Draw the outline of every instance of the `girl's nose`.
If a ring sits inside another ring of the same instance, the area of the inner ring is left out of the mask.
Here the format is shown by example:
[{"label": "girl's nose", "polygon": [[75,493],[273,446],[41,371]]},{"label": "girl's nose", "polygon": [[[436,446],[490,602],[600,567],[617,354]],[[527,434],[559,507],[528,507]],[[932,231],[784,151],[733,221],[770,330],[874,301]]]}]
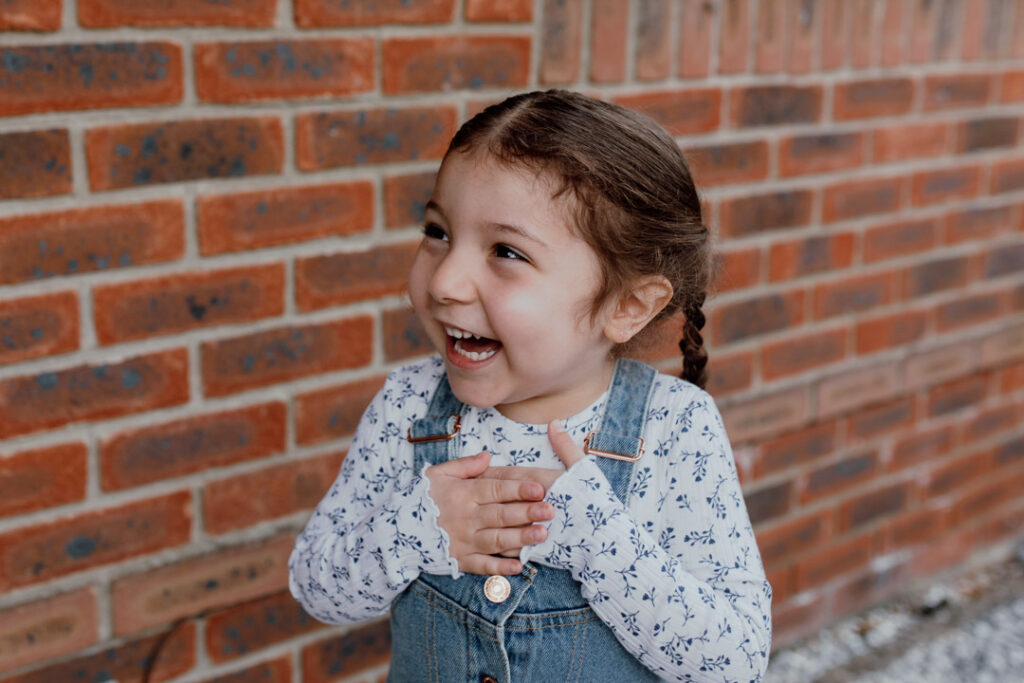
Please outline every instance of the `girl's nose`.
[{"label": "girl's nose", "polygon": [[470,270],[465,263],[462,263],[450,252],[439,263],[428,284],[428,292],[434,300],[443,303],[465,303],[472,299],[474,288],[472,281]]}]

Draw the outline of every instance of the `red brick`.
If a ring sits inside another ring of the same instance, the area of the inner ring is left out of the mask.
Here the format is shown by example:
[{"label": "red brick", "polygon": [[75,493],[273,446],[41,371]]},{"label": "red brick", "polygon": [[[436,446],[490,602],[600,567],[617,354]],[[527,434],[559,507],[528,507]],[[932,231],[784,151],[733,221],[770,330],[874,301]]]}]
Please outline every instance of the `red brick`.
[{"label": "red brick", "polygon": [[96,332],[101,344],[111,344],[136,339],[182,332],[214,326],[251,321],[282,314],[284,310],[284,267],[280,264],[267,265],[173,275],[145,280],[98,286],[94,290],[94,312]]},{"label": "red brick", "polygon": [[881,52],[881,65],[888,67],[903,64],[907,33],[904,27],[905,3],[888,1],[885,4],[882,29]]},{"label": "red brick", "polygon": [[999,384],[1001,392],[1005,394],[1018,392],[1024,385],[1024,363],[1019,363],[1002,370],[998,373],[1000,380]]},{"label": "red brick", "polygon": [[942,333],[967,326],[980,324],[1006,315],[1005,298],[1001,292],[964,296],[944,303],[939,306],[936,313],[936,330]]},{"label": "red brick", "polygon": [[925,493],[928,497],[934,497],[946,495],[956,489],[970,484],[989,470],[989,451],[978,451],[969,455],[939,464],[928,472]]},{"label": "red brick", "polygon": [[718,72],[724,74],[747,72],[749,47],[752,43],[749,11],[750,3],[746,0],[727,0],[721,4],[720,32],[719,39]]},{"label": "red brick", "polygon": [[432,195],[436,176],[434,171],[427,172],[385,177],[383,187],[385,214],[385,226],[389,228],[398,228],[423,224],[426,204]]},{"label": "red brick", "polygon": [[664,80],[671,75],[673,50],[671,30],[672,26],[672,7],[669,0],[644,0],[636,5],[636,34],[634,58],[634,75],[637,81],[649,81]]},{"label": "red brick", "polygon": [[815,45],[820,34],[820,27],[822,12],[820,3],[810,2],[803,0],[786,0],[787,30],[785,69],[788,73],[802,74],[809,73],[814,67]]},{"label": "red brick", "polygon": [[803,315],[805,294],[801,290],[767,295],[723,306],[715,310],[712,320],[713,337],[716,344],[726,344],[797,326],[803,322]]},{"label": "red brick", "polygon": [[8,671],[25,665],[59,657],[92,645],[98,638],[98,612],[96,595],[93,588],[84,588],[73,592],[6,609],[0,612],[0,643],[4,644],[0,652],[0,671]]},{"label": "red brick", "polygon": [[764,180],[768,176],[769,150],[766,140],[746,142],[727,143],[690,148],[686,151],[695,180],[699,186],[703,188],[727,184]]},{"label": "red brick", "polygon": [[911,298],[925,296],[941,291],[963,287],[968,282],[968,259],[964,256],[953,256],[920,263],[907,269],[904,287],[905,294]]},{"label": "red brick", "polygon": [[997,365],[1016,360],[1024,356],[1024,326],[1016,326],[989,335],[982,339],[981,350],[981,362],[985,365]]},{"label": "red brick", "polygon": [[825,332],[808,334],[796,339],[766,345],[762,351],[762,376],[768,382],[785,376],[798,373],[840,361],[846,356],[846,330],[840,329]]},{"label": "red brick", "polygon": [[988,239],[1002,233],[1012,231],[1015,221],[1016,205],[1008,205],[993,207],[968,207],[963,210],[950,214],[946,222],[945,238],[946,244],[956,244],[967,241]]},{"label": "red brick", "polygon": [[200,350],[204,388],[207,396],[219,396],[330,371],[363,366],[371,361],[373,350],[373,322],[369,316],[360,316],[326,323],[280,328],[224,340],[203,343]]},{"label": "red brick", "polygon": [[337,235],[342,236],[371,230],[373,223],[373,186],[367,180],[354,182],[203,197],[198,200],[197,215],[200,250],[203,255],[247,250]]},{"label": "red brick", "polygon": [[834,96],[834,115],[837,120],[847,120],[906,114],[910,111],[914,97],[914,83],[908,78],[892,78],[886,79],[859,81],[836,84]]},{"label": "red brick", "polygon": [[946,122],[919,123],[888,126],[876,129],[873,135],[873,160],[878,163],[894,162],[912,159],[941,157],[950,153],[953,136],[953,127]]},{"label": "red brick", "polygon": [[787,468],[817,460],[833,452],[838,445],[837,426],[835,421],[815,424],[759,444],[755,465],[755,476],[759,478],[787,469]]},{"label": "red brick", "polygon": [[967,408],[983,401],[987,395],[988,375],[983,375],[962,379],[934,388],[928,394],[928,412],[933,417],[947,415]]},{"label": "red brick", "polygon": [[870,275],[852,277],[842,280],[820,285],[814,288],[814,319],[821,319],[869,309],[887,304],[897,299],[899,283],[896,273],[884,272]]},{"label": "red brick", "polygon": [[758,24],[754,35],[755,55],[755,73],[778,73],[782,68],[787,42],[784,34],[786,21],[784,4],[787,0],[757,0],[757,12]]},{"label": "red brick", "polygon": [[197,91],[200,100],[221,103],[237,103],[263,100],[329,96],[339,97],[369,91],[374,85],[374,41],[370,38],[349,39],[203,43],[195,45],[195,60]]},{"label": "red brick", "polygon": [[108,491],[141,485],[233,463],[261,458],[285,451],[286,409],[284,403],[269,403],[242,409],[199,416],[120,433],[103,441],[100,452],[100,465],[102,488]]},{"label": "red brick", "polygon": [[750,236],[765,231],[807,226],[811,224],[812,208],[812,190],[789,190],[756,195],[748,195],[726,200],[721,205],[719,225],[722,238],[736,238]]},{"label": "red brick", "polygon": [[1018,119],[1014,117],[988,117],[968,120],[960,124],[958,136],[959,142],[957,152],[968,153],[993,149],[1015,147],[1017,143],[1019,124]]},{"label": "red brick", "polygon": [[832,592],[832,610],[835,617],[851,614],[865,607],[877,604],[885,599],[906,591],[907,585],[912,579],[908,560],[901,560],[896,564],[886,563],[876,568],[870,567],[848,580],[842,581]]},{"label": "red brick", "polygon": [[906,220],[882,225],[865,230],[862,259],[866,264],[932,250],[938,245],[939,224],[936,218]]},{"label": "red brick", "polygon": [[846,181],[827,186],[824,192],[823,219],[827,222],[849,220],[869,215],[897,211],[902,205],[902,187],[903,183],[901,178],[891,177],[865,180]]},{"label": "red brick", "polygon": [[856,328],[856,348],[858,354],[868,354],[891,348],[910,345],[924,337],[929,315],[923,311],[904,310],[897,313],[859,322]]},{"label": "red brick", "polygon": [[951,525],[961,525],[984,516],[1006,503],[1019,500],[1020,492],[1024,483],[1024,477],[1019,475],[1015,477],[1003,477],[986,483],[964,494],[955,502],[951,512]]},{"label": "red brick", "polygon": [[909,61],[917,63],[935,61],[939,55],[939,48],[937,44],[937,36],[939,20],[939,15],[943,10],[939,8],[938,3],[924,2],[910,3],[911,7],[907,24],[910,29]]},{"label": "red brick", "polygon": [[325,26],[363,26],[389,24],[419,24],[448,22],[454,17],[454,0],[356,0],[352,2],[339,3],[332,0],[295,0],[294,5],[295,24],[303,28]]},{"label": "red brick", "polygon": [[71,45],[13,46],[5,48],[3,64],[0,68],[0,116],[42,112],[172,104],[181,101],[183,92],[181,47],[164,41],[143,43],[98,43]]},{"label": "red brick", "polygon": [[391,646],[390,628],[387,620],[383,619],[360,626],[339,636],[312,644],[302,650],[302,669],[305,683],[327,683],[338,680],[338,676],[348,677],[370,668],[382,665],[389,661]]},{"label": "red brick", "polygon": [[835,578],[867,565],[872,555],[872,539],[870,535],[862,535],[841,542],[825,549],[818,555],[803,561],[797,566],[797,589],[802,591],[827,582]]},{"label": "red brick", "polygon": [[297,443],[304,445],[316,444],[353,435],[361,417],[367,406],[382,387],[385,379],[379,375],[371,378],[342,385],[300,394],[295,399],[295,436]]},{"label": "red brick", "polygon": [[182,349],[137,356],[118,363],[99,365],[82,365],[58,371],[45,371],[32,375],[9,378],[0,382],[0,412],[5,418],[0,424],[0,439],[60,426],[77,421],[104,419],[183,403],[188,400],[187,353]]},{"label": "red brick", "polygon": [[205,635],[206,649],[214,662],[229,661],[273,645],[325,627],[322,623],[309,616],[297,603],[287,590],[252,601],[230,607],[207,618]]},{"label": "red brick", "polygon": [[730,291],[755,286],[760,280],[760,272],[761,250],[757,248],[718,252],[717,257],[717,265],[715,283],[715,291],[719,292]]},{"label": "red brick", "polygon": [[409,309],[403,309],[384,311],[382,315],[382,321],[385,359],[389,362],[408,359],[431,353],[435,351],[431,341],[427,336],[413,310]]},{"label": "red brick", "polygon": [[850,65],[855,69],[862,69],[869,68],[880,50],[878,24],[880,17],[879,11],[886,0],[858,0],[850,11],[849,17],[851,35],[856,37],[851,43]]},{"label": "red brick", "polygon": [[[677,67],[678,75],[683,78],[702,78],[709,75],[712,40],[712,33],[716,28],[715,15],[717,10],[715,5],[699,0],[683,0],[677,38],[678,50],[678,62]],[[612,0],[605,0],[606,3],[613,5],[627,3],[616,3]],[[595,41],[594,45],[601,45]]]},{"label": "red brick", "polygon": [[628,35],[630,5],[616,0],[594,0],[591,13],[590,48],[590,80],[596,83],[616,83],[624,81],[626,77],[626,54]]},{"label": "red brick", "polygon": [[267,538],[252,544],[223,548],[215,552],[114,580],[111,589],[114,631],[118,635],[126,635],[211,609],[233,605],[278,592],[287,585],[288,575],[287,560],[294,543],[292,533]]},{"label": "red brick", "polygon": [[87,131],[85,140],[91,188],[98,191],[143,186],[160,183],[278,173],[282,170],[284,151],[284,134],[280,120],[272,117],[176,121],[105,127]]},{"label": "red brick", "polygon": [[1010,160],[1010,161],[993,164],[991,176],[991,187],[993,193],[1015,192],[1024,189],[1024,160]]},{"label": "red brick", "polygon": [[903,482],[862,494],[844,503],[841,507],[839,513],[841,528],[846,531],[877,523],[878,519],[890,516],[902,511],[906,506],[911,496],[911,484]]},{"label": "red brick", "polygon": [[906,397],[875,407],[868,408],[851,415],[848,422],[848,437],[851,442],[861,439],[869,439],[914,425],[916,415],[914,397]]},{"label": "red brick", "polygon": [[344,454],[338,453],[288,463],[205,483],[202,492],[205,528],[208,533],[222,534],[304,510],[312,510],[325,494],[336,477]]},{"label": "red brick", "polygon": [[520,88],[527,85],[530,62],[530,38],[515,36],[471,36],[460,35],[431,38],[393,38],[384,41],[382,48],[382,89],[385,94],[449,91],[453,89]]},{"label": "red brick", "polygon": [[915,206],[919,206],[950,201],[954,199],[968,199],[976,196],[980,193],[981,179],[981,168],[977,166],[973,166],[931,171],[926,171],[915,174],[912,179],[911,194],[912,201]]},{"label": "red brick", "polygon": [[893,448],[892,458],[888,469],[893,470],[902,469],[922,462],[933,461],[951,450],[954,444],[954,433],[952,427],[945,426],[933,429],[922,430],[896,442]]},{"label": "red brick", "polygon": [[[825,595],[821,592],[800,594],[795,600],[779,605],[773,599],[772,610],[773,647],[777,648],[797,642],[825,627],[828,623],[830,613],[829,608],[825,603]],[[796,592],[795,570],[792,570],[790,582],[790,592]]]},{"label": "red brick", "polygon": [[779,174],[784,177],[826,172],[852,168],[864,164],[864,135],[860,133],[843,133],[839,134],[819,134],[788,137],[781,140],[779,148]]},{"label": "red brick", "polygon": [[762,396],[731,404],[722,409],[723,418],[732,442],[735,446],[790,431],[801,426],[806,422],[809,411],[807,391],[803,386]]},{"label": "red brick", "polygon": [[899,379],[894,364],[884,365],[857,369],[833,376],[821,381],[817,388],[817,397],[818,415],[823,416],[843,414],[893,397],[899,390]]},{"label": "red brick", "polygon": [[952,75],[930,76],[925,78],[924,85],[925,91],[923,103],[924,111],[934,111],[970,107],[979,107],[985,105],[989,101],[993,86],[991,77],[986,74],[950,74]]},{"label": "red brick", "polygon": [[68,132],[65,128],[0,134],[0,200],[42,197],[71,194],[72,189],[72,175]]},{"label": "red brick", "polygon": [[15,515],[64,504],[84,499],[86,494],[87,468],[87,447],[82,443],[70,443],[20,452],[0,458],[0,517]]},{"label": "red brick", "polygon": [[947,521],[946,517],[948,512],[944,505],[914,510],[898,515],[884,524],[882,530],[885,550],[889,551],[933,541],[945,531]]},{"label": "red brick", "polygon": [[821,119],[823,92],[821,86],[768,85],[770,86],[753,86],[731,90],[730,103],[732,125],[737,128],[802,123],[815,123]]},{"label": "red brick", "polygon": [[642,94],[616,97],[614,101],[622,106],[640,111],[653,119],[667,130],[673,136],[688,135],[716,130],[720,125],[721,91],[715,88],[708,89],[691,89],[676,91],[660,91],[646,92]]},{"label": "red brick", "polygon": [[0,9],[0,31],[55,31],[60,28],[62,15],[62,0],[7,0]]},{"label": "red brick", "polygon": [[1018,102],[1024,101],[1024,70],[1019,71],[1012,71],[1003,73],[1001,81],[1001,95],[1000,100],[1005,103]]},{"label": "red brick", "polygon": [[170,261],[180,258],[184,252],[184,213],[180,202],[175,200],[100,207],[0,219],[0,285],[57,276]]},{"label": "red brick", "polygon": [[1024,457],[1024,435],[1018,435],[999,445],[994,449],[992,460],[995,467],[1011,467],[1019,463]]},{"label": "red brick", "polygon": [[972,61],[978,59],[981,54],[983,15],[982,0],[966,0],[966,5],[963,9],[962,22],[960,29],[962,38],[960,53],[963,59]]},{"label": "red brick", "polygon": [[1024,9],[1021,8],[1021,0],[1016,0],[1016,14],[1013,27],[1014,42],[1012,48],[1012,56],[1019,58],[1024,58]]},{"label": "red brick", "polygon": [[783,482],[763,487],[755,491],[747,491],[744,495],[747,509],[752,523],[756,525],[773,518],[785,515],[791,507],[792,493],[792,481]]},{"label": "red brick", "polygon": [[717,397],[749,388],[752,384],[754,353],[741,353],[726,355],[716,353],[713,360],[709,361],[708,369],[709,373],[707,388],[708,392]]},{"label": "red brick", "polygon": [[417,249],[418,243],[400,243],[380,246],[363,252],[341,253],[297,259],[295,266],[296,303],[300,311],[306,311],[402,293],[406,291],[407,276]]},{"label": "red brick", "polygon": [[297,155],[299,168],[304,171],[322,170],[336,167],[411,160],[439,159],[447,149],[448,142],[455,132],[455,110],[451,107],[361,110],[329,113],[300,114],[296,116]]},{"label": "red brick", "polygon": [[829,496],[875,477],[878,469],[878,456],[876,451],[867,451],[847,457],[832,464],[817,468],[807,473],[803,478],[802,492],[800,499],[802,503],[806,503],[821,499]]},{"label": "red brick", "polygon": [[773,527],[769,530],[758,529],[757,540],[762,559],[766,568],[778,567],[820,545],[829,538],[831,531],[829,515],[823,511]]},{"label": "red brick", "polygon": [[0,536],[0,587],[6,590],[49,580],[75,572],[181,545],[189,541],[192,526],[191,493],[179,492],[117,507],[103,509],[43,524],[19,528]]},{"label": "red brick", "polygon": [[984,253],[984,276],[987,280],[1015,274],[1024,269],[1024,241],[1019,243],[995,247]]},{"label": "red brick", "polygon": [[60,354],[76,350],[79,346],[79,317],[77,297],[72,291],[5,301],[0,301],[0,365],[41,357]]},{"label": "red brick", "polygon": [[821,39],[821,65],[824,70],[828,71],[837,69],[846,63],[850,40],[847,11],[850,4],[848,0],[824,0]]},{"label": "red brick", "polygon": [[[192,669],[198,661],[195,650],[196,630],[194,624],[186,622],[166,631],[115,646],[111,646],[92,654],[57,663],[23,674],[3,679],[5,683],[61,683],[73,681],[117,681],[121,683],[160,683],[176,677]],[[159,651],[155,661],[152,653]]]},{"label": "red brick", "polygon": [[165,0],[77,0],[79,25],[89,28],[109,28],[123,26],[156,27],[169,26],[198,26],[273,27],[276,16],[276,0],[233,0],[229,3],[212,3],[207,0],[176,0],[170,3]]},{"label": "red brick", "polygon": [[970,348],[963,341],[934,349],[916,352],[905,360],[905,380],[908,387],[918,388],[955,378],[961,377],[974,371],[977,365],[976,358],[970,352]]},{"label": "red brick", "polygon": [[533,0],[467,0],[464,13],[466,21],[477,22],[530,22],[533,17]]},{"label": "red brick", "polygon": [[243,669],[211,677],[201,679],[201,683],[292,683],[292,663],[290,654],[286,654],[275,659],[256,664]]},{"label": "red brick", "polygon": [[838,270],[851,266],[853,258],[854,236],[851,232],[838,234],[819,236],[772,245],[769,257],[769,278],[773,281],[788,280],[819,272],[829,272]]}]

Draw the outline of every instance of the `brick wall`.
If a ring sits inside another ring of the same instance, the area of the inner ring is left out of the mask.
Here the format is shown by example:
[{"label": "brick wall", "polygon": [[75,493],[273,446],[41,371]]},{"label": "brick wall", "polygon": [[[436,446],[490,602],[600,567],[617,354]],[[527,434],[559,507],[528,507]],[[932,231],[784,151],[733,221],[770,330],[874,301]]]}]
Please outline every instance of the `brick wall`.
[{"label": "brick wall", "polygon": [[[723,409],[776,597],[777,643],[1021,536],[1024,513],[1024,151],[1024,3],[1019,0],[559,0],[0,0],[0,673],[5,683],[120,680],[243,681],[362,681],[379,679],[389,644],[385,624],[331,630],[308,619],[287,596],[285,563],[293,536],[337,470],[361,410],[391,367],[427,351],[401,290],[438,157],[458,123],[487,103],[524,88],[571,86],[651,113],[690,151],[721,246],[722,268],[706,331],[711,353],[711,389]],[[679,365],[670,349],[655,356],[668,371]]]}]

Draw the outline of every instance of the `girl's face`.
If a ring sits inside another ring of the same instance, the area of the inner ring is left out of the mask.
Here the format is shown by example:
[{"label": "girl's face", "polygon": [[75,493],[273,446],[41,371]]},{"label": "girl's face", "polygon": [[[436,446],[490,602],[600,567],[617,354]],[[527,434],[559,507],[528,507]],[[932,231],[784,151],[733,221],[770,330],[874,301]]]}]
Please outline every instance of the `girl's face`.
[{"label": "girl's face", "polygon": [[591,317],[591,307],[601,282],[600,266],[592,248],[570,231],[571,198],[551,198],[555,187],[553,177],[501,164],[485,153],[451,153],[442,165],[426,211],[424,235],[409,276],[409,292],[415,310],[431,341],[443,356],[452,390],[461,401],[479,407],[494,406],[510,419],[539,424],[571,415],[587,407],[606,389],[614,366],[610,353],[613,344],[602,331],[609,314],[603,309]]}]

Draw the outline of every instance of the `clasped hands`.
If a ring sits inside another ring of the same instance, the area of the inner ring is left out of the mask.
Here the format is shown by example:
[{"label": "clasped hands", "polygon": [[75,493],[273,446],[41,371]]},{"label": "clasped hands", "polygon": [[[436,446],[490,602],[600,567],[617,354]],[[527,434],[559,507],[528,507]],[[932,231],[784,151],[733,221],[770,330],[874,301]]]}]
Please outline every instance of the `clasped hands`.
[{"label": "clasped hands", "polygon": [[[431,496],[439,510],[438,523],[449,535],[451,556],[457,560],[461,572],[487,575],[500,574],[513,575],[523,570],[518,558],[522,547],[543,542],[548,531],[538,523],[554,518],[554,507],[541,499],[564,470],[518,466],[490,467],[490,454],[484,451],[476,455],[457,459],[427,468]],[[566,470],[585,456],[556,420],[548,424],[548,437]]]}]

